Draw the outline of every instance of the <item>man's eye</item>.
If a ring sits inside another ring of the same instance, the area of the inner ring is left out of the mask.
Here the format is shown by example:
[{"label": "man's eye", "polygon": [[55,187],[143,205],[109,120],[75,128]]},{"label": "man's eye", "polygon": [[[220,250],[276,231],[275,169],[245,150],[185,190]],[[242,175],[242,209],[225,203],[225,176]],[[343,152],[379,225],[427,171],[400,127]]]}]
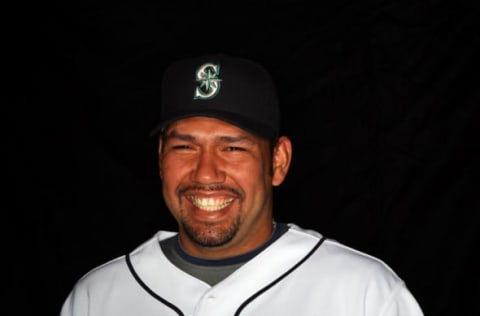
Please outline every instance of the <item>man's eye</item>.
[{"label": "man's eye", "polygon": [[245,151],[245,148],[234,146],[230,146],[225,149],[228,151]]},{"label": "man's eye", "polygon": [[184,144],[180,145],[176,145],[171,147],[175,150],[183,150],[192,148],[188,145]]}]

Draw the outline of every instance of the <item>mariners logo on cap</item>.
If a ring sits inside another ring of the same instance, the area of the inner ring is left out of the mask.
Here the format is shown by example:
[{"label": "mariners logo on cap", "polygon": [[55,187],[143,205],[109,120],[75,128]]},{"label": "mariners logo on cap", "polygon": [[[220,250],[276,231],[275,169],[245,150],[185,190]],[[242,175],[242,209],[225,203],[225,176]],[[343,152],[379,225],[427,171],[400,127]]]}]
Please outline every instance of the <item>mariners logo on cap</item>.
[{"label": "mariners logo on cap", "polygon": [[198,83],[197,87],[195,88],[194,99],[200,99],[204,100],[209,99],[215,97],[218,93],[220,89],[220,83],[222,80],[218,77],[220,70],[220,65],[211,63],[205,63],[198,68],[195,75]]}]

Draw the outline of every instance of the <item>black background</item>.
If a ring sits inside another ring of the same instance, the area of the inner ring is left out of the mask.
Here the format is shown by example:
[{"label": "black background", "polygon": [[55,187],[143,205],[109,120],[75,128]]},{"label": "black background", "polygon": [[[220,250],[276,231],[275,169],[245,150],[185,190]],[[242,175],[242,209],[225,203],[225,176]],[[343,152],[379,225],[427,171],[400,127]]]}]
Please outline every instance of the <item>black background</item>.
[{"label": "black background", "polygon": [[479,248],[479,164],[478,126],[480,94],[478,74],[480,46],[478,8],[464,2],[432,1],[337,1],[308,5],[292,1],[283,3],[225,2],[222,6],[208,2],[164,4],[160,2],[106,3],[91,1],[68,1],[56,3],[21,4],[3,14],[12,19],[4,29],[4,61],[8,68],[4,112],[5,194],[3,230],[6,234],[3,258],[7,292],[15,315],[56,315],[75,281],[91,268],[133,249],[160,229],[176,229],[162,201],[156,163],[156,140],[148,136],[158,117],[159,87],[163,70],[171,62],[181,57],[220,52],[248,57],[265,65],[273,74],[278,87],[283,114],[281,127],[294,143],[293,165],[286,182],[275,191],[276,220],[296,223],[383,259],[403,278],[427,315],[480,315]]}]

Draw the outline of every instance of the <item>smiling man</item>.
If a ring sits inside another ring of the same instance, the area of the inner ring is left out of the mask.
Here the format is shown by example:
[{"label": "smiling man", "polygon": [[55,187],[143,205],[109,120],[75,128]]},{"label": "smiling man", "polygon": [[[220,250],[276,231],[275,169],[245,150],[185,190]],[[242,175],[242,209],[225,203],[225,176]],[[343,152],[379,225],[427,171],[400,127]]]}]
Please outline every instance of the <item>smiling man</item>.
[{"label": "smiling man", "polygon": [[220,258],[240,255],[263,245],[272,234],[273,225],[272,206],[272,185],[278,185],[283,181],[290,161],[291,147],[289,140],[285,137],[278,138],[273,150],[269,140],[259,137],[236,126],[215,118],[205,117],[189,117],[172,123],[165,131],[160,142],[160,171],[163,182],[163,190],[166,203],[179,224],[179,235],[181,244],[188,253],[203,258]]},{"label": "smiling man", "polygon": [[61,316],[192,315],[257,315],[388,316],[423,315],[417,302],[403,282],[383,261],[324,237],[318,232],[300,227],[292,223],[275,222],[273,210],[273,188],[283,182],[289,170],[292,154],[292,146],[289,138],[280,134],[280,116],[277,96],[272,78],[264,68],[251,60],[221,54],[181,60],[173,64],[165,71],[162,88],[162,101],[160,122],[153,132],[159,139],[159,169],[165,203],[178,224],[178,232],[160,231],[129,254],[113,260],[89,272],[79,280],[63,305]]}]

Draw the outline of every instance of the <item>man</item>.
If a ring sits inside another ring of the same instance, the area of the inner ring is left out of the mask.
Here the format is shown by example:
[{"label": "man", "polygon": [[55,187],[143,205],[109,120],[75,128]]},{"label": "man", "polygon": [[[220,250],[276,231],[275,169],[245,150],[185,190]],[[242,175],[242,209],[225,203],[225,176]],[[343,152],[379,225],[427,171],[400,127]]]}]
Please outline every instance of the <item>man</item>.
[{"label": "man", "polygon": [[162,108],[160,122],[154,133],[159,135],[159,168],[165,203],[178,223],[178,233],[162,231],[127,255],[113,260],[91,271],[78,281],[62,307],[61,316],[186,315],[267,315],[378,316],[423,315],[419,305],[399,277],[382,261],[324,237],[318,232],[301,228],[294,224],[278,223],[274,221],[272,190],[283,182],[289,169],[292,153],[291,141],[285,136],[280,135],[278,102],[272,78],[263,67],[249,60],[220,54],[182,60],[171,65],[165,72],[162,89]]}]

